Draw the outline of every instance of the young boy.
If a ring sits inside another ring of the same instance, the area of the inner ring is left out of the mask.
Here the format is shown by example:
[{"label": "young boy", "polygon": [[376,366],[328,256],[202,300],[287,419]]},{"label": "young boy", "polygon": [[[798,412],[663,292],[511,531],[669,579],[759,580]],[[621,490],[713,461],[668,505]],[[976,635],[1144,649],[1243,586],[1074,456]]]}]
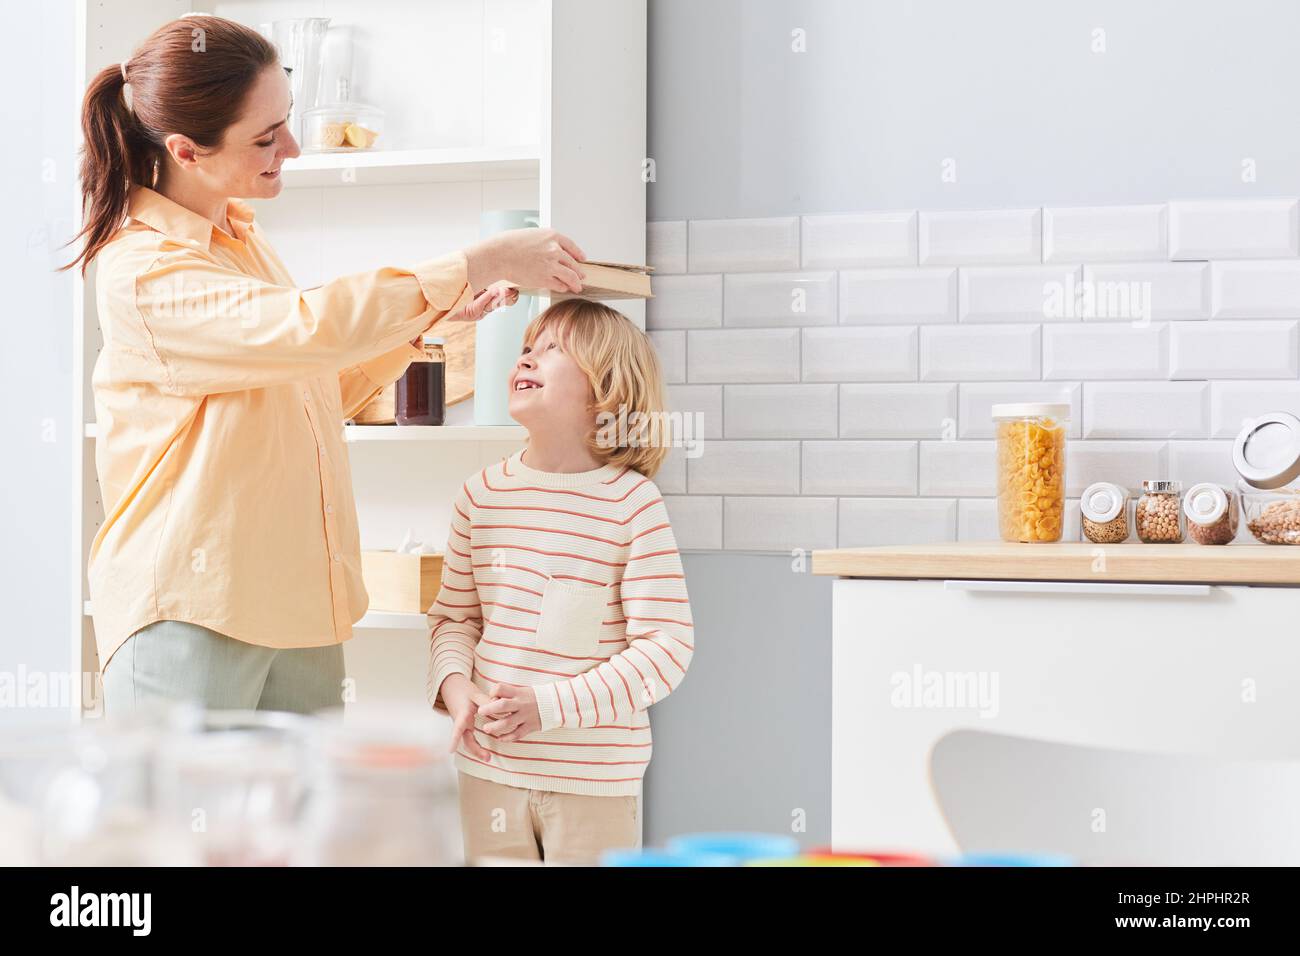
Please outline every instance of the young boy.
[{"label": "young boy", "polygon": [[455,503],[439,598],[429,610],[431,628],[430,701],[452,715],[466,856],[517,858],[569,864],[595,864],[605,850],[639,844],[638,795],[652,749],[647,708],[677,688],[692,658],[693,626],[681,563],[662,498],[652,479],[668,450],[662,437],[663,387],[658,361],[646,336],[622,314],[594,302],[572,298],[546,309],[525,331],[523,351],[509,379],[511,416],[529,431],[525,449],[467,479]]}]

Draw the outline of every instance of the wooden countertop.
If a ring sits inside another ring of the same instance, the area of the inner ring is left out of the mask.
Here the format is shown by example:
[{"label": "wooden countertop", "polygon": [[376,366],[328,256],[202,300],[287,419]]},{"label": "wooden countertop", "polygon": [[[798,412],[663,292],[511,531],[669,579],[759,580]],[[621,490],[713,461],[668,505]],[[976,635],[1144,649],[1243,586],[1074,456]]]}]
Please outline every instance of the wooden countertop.
[{"label": "wooden countertop", "polygon": [[[1300,546],[1237,544],[1217,546],[1127,543],[1104,545],[1082,542],[1031,544],[995,542],[967,542],[838,549],[812,552],[812,573],[859,578],[912,578],[975,579],[1264,584],[1300,585]],[[1104,559],[1104,569],[1094,563]]]}]

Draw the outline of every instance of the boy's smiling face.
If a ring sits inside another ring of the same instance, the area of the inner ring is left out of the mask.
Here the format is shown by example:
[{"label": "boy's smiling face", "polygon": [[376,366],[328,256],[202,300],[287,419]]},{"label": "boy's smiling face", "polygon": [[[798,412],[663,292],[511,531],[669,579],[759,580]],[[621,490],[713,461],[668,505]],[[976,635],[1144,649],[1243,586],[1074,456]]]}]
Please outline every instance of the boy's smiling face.
[{"label": "boy's smiling face", "polygon": [[549,430],[557,426],[571,427],[585,435],[595,421],[592,409],[594,397],[587,375],[561,347],[550,327],[544,326],[531,344],[526,344],[509,378],[509,414],[520,424],[531,430],[544,422]]}]

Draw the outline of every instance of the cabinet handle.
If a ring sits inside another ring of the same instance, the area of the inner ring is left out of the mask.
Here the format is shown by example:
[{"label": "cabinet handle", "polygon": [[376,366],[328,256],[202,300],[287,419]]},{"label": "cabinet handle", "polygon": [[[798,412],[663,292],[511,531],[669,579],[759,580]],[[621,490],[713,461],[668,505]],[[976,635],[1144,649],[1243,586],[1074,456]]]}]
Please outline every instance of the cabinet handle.
[{"label": "cabinet handle", "polygon": [[1127,583],[1107,582],[944,579],[944,589],[951,591],[1020,593],[1080,594],[1115,594],[1169,596],[1181,595],[1190,596],[1208,596],[1215,586],[1207,584]]}]

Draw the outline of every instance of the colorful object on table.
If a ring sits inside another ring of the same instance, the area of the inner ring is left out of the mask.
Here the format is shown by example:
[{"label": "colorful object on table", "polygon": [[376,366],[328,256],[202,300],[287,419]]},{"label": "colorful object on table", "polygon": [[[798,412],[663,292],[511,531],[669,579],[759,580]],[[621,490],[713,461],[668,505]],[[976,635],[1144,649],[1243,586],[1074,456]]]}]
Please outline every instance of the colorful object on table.
[{"label": "colorful object on table", "polygon": [[1067,855],[1050,853],[980,852],[964,854],[949,861],[949,865],[961,867],[1071,867],[1076,865],[1074,860]]},{"label": "colorful object on table", "polygon": [[648,849],[650,850],[612,850],[602,854],[601,865],[609,867],[725,867],[732,864],[732,860],[724,856],[700,852],[676,852],[669,850]]},{"label": "colorful object on table", "polygon": [[741,865],[748,867],[874,867],[881,865],[873,859],[862,857],[840,856],[828,854],[805,854],[796,856],[771,859],[756,859],[747,861]]},{"label": "colorful object on table", "polygon": [[890,867],[928,867],[940,865],[935,859],[921,854],[898,851],[874,851],[870,850],[850,851],[835,851],[828,847],[819,847],[809,851],[808,855],[820,858],[869,860],[875,865]]},{"label": "colorful object on table", "polygon": [[795,838],[768,834],[735,832],[716,832],[684,835],[671,839],[667,845],[668,850],[674,852],[714,854],[728,858],[734,866],[753,860],[773,860],[796,857],[800,851]]}]

